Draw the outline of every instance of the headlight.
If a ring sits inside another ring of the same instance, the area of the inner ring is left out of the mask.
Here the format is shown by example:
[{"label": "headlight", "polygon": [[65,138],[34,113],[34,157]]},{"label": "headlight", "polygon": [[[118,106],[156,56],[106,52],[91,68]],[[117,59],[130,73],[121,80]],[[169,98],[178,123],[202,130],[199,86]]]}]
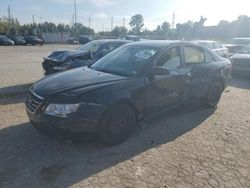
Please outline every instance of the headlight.
[{"label": "headlight", "polygon": [[48,115],[56,116],[61,117],[67,117],[68,114],[71,114],[77,111],[79,107],[79,104],[49,104],[45,110],[44,113]]}]

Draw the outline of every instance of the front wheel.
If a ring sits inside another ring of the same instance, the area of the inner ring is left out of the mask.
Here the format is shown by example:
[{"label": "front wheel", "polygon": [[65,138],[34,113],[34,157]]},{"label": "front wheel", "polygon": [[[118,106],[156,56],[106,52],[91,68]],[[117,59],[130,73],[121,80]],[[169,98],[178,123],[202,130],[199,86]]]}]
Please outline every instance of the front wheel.
[{"label": "front wheel", "polygon": [[105,113],[100,122],[99,127],[99,136],[102,142],[107,145],[117,145],[121,143],[127,139],[131,134],[133,130],[135,127],[136,121],[136,117],[134,111],[126,104],[116,104],[108,109]]},{"label": "front wheel", "polygon": [[209,108],[215,108],[219,102],[222,94],[223,89],[222,88],[222,84],[220,82],[216,82],[214,83],[210,86],[209,90],[205,99],[205,106]]}]

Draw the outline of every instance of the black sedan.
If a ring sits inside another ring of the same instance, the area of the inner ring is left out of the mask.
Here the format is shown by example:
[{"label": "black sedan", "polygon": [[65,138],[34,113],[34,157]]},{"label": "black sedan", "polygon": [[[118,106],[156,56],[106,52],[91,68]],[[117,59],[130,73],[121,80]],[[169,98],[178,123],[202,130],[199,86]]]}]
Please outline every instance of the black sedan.
[{"label": "black sedan", "polygon": [[48,57],[44,58],[44,62],[42,63],[45,74],[45,75],[49,75],[55,73],[60,72],[79,67],[88,65],[98,60],[110,52],[124,44],[128,43],[130,41],[122,40],[115,40],[108,39],[104,40],[96,40],[88,43],[80,47],[75,50],[71,51],[66,50],[62,51],[56,51],[49,55]]},{"label": "black sedan", "polygon": [[248,45],[237,52],[237,53],[230,57],[230,61],[232,62],[232,72],[236,74],[247,75],[245,76],[250,76],[250,45]]},{"label": "black sedan", "polygon": [[13,46],[14,45],[14,41],[13,41],[4,35],[0,35],[0,45],[4,45]]},{"label": "black sedan", "polygon": [[36,36],[25,36],[24,38],[26,46],[27,44],[34,45],[43,45],[44,43],[44,41],[40,38]]},{"label": "black sedan", "polygon": [[10,38],[14,41],[15,45],[25,45],[26,43],[26,42],[23,37],[19,36],[15,36],[17,37],[12,37]]},{"label": "black sedan", "polygon": [[184,42],[162,41],[152,41],[150,42],[138,42],[125,45],[115,50],[98,61],[91,66],[75,69],[51,76],[46,77],[33,85],[28,94],[26,100],[26,108],[31,124],[38,130],[47,135],[57,137],[72,138],[72,136],[85,136],[97,134],[103,143],[110,145],[118,144],[127,139],[139,123],[144,120],[181,104],[193,101],[201,101],[206,106],[211,108],[216,107],[221,97],[222,93],[229,82],[231,77],[231,63],[226,59],[220,57],[216,54],[206,48],[190,43]]}]

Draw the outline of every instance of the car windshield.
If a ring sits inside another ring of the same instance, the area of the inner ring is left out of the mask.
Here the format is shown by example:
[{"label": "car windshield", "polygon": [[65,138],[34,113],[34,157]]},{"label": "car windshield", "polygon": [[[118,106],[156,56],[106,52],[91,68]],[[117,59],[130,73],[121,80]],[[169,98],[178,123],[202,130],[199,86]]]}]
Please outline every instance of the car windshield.
[{"label": "car windshield", "polygon": [[246,54],[250,54],[250,45],[249,45],[245,47],[240,50],[239,49],[239,53]]},{"label": "car windshield", "polygon": [[141,46],[122,46],[104,57],[91,66],[90,68],[103,72],[119,75],[129,77],[135,76],[136,75],[142,71],[148,63],[155,55],[158,49],[153,47]]},{"label": "car windshield", "polygon": [[96,52],[103,43],[102,41],[93,41],[91,42],[90,42],[82,46],[81,46],[75,50],[84,51]]}]

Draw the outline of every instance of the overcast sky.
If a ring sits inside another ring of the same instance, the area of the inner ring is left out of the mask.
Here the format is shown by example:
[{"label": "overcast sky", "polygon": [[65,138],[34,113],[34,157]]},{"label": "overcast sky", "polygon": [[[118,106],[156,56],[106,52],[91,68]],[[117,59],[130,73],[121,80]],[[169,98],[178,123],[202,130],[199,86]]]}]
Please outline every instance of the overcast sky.
[{"label": "overcast sky", "polygon": [[[118,25],[119,26],[123,25],[123,17],[125,17],[127,27],[131,16],[138,13],[144,15],[145,27],[151,30],[157,28],[155,27],[165,21],[172,22],[172,16],[174,11],[176,15],[176,23],[182,23],[191,20],[197,21],[202,16],[208,19],[205,25],[216,25],[221,20],[228,20],[230,21],[236,19],[240,15],[250,15],[249,7],[250,3],[250,0],[77,0],[77,15],[78,21],[88,26],[88,20],[91,15],[91,27],[98,31],[102,30],[102,26],[105,30],[110,30],[111,26],[111,16],[113,16],[114,22],[114,26]],[[57,23],[63,23],[70,24],[74,10],[74,0],[0,0],[0,17],[7,16],[8,5],[10,4],[13,17],[17,17],[21,23],[31,23],[33,14],[36,23],[47,21],[51,21]]]}]

